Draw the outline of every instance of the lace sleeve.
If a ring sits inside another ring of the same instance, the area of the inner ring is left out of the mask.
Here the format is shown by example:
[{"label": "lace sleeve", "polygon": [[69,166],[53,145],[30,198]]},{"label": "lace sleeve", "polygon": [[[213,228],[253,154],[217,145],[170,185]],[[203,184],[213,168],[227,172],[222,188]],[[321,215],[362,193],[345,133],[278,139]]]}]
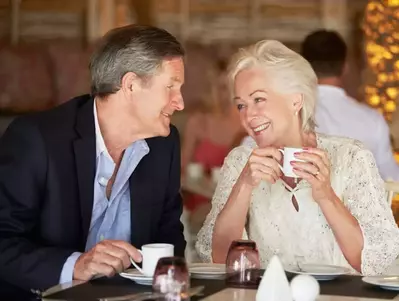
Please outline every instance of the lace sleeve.
[{"label": "lace sleeve", "polygon": [[[248,148],[241,146],[232,150],[226,158],[221,170],[220,179],[216,188],[215,193],[212,199],[212,208],[205,221],[203,226],[199,232],[197,237],[196,248],[198,255],[203,262],[212,262],[212,244],[213,230],[217,216],[223,208],[227,201],[232,189],[238,178],[248,159],[250,152]],[[243,239],[247,237],[244,229]]]},{"label": "lace sleeve", "polygon": [[383,181],[380,176],[373,156],[371,152],[365,149],[361,149],[353,153],[353,157],[350,165],[349,165],[347,186],[344,191],[344,200],[352,215],[357,219],[363,234],[364,242],[364,246],[362,251],[361,270],[364,275],[382,274],[396,258],[399,252],[399,231],[388,203]]}]

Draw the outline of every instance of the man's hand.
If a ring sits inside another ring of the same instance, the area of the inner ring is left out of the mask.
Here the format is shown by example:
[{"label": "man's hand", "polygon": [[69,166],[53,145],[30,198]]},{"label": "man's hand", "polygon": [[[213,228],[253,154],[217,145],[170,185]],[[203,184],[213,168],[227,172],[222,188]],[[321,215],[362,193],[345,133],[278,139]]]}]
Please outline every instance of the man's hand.
[{"label": "man's hand", "polygon": [[141,262],[142,258],[137,249],[127,242],[118,240],[103,240],[87,252],[82,254],[78,259],[75,264],[73,275],[73,280],[82,280],[86,281],[91,279],[95,276],[106,276],[110,277],[125,270],[131,265],[130,258],[131,258],[136,262]]}]

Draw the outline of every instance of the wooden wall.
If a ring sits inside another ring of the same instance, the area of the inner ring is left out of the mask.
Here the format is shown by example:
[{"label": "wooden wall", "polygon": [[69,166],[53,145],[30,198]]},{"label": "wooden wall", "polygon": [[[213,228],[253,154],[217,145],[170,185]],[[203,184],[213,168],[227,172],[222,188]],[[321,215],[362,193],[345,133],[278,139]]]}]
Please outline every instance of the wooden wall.
[{"label": "wooden wall", "polygon": [[321,27],[331,27],[338,30],[350,40],[354,31],[358,29],[358,24],[354,23],[355,17],[362,13],[366,0],[216,0],[67,0],[0,0],[0,37],[9,37],[12,12],[10,3],[19,3],[19,19],[16,25],[18,41],[28,41],[36,39],[70,38],[86,40],[92,40],[100,36],[112,27],[131,22],[136,22],[144,24],[154,24],[165,28],[184,40],[194,40],[205,44],[217,41],[245,42],[267,38],[278,39],[287,42],[299,42],[308,32]]}]

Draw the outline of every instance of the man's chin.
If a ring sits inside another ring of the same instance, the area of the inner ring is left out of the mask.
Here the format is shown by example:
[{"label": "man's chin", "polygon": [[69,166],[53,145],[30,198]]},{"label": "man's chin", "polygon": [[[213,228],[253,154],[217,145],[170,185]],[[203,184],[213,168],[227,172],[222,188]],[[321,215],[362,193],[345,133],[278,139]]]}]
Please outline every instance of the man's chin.
[{"label": "man's chin", "polygon": [[160,132],[160,136],[165,137],[169,136],[170,132],[170,128],[168,125],[167,127],[163,127],[163,128]]}]

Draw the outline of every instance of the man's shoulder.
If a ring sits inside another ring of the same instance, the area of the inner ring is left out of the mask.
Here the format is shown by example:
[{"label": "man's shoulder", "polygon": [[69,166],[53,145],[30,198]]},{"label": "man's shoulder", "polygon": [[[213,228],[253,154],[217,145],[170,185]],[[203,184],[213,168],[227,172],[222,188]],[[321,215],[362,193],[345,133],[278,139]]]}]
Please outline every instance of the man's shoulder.
[{"label": "man's shoulder", "polygon": [[71,99],[62,104],[47,110],[30,114],[25,116],[24,117],[33,122],[41,123],[45,122],[49,122],[60,123],[71,117],[75,116],[79,108],[86,103],[91,99],[90,95],[82,95]]},{"label": "man's shoulder", "polygon": [[385,121],[382,115],[382,114],[368,105],[364,103],[360,102],[353,98],[349,96],[348,95],[348,99],[352,106],[352,107],[357,109],[358,113],[362,114],[362,117],[367,117],[365,118],[371,119],[377,122]]},{"label": "man's shoulder", "polygon": [[32,113],[16,118],[15,122],[22,122],[37,127],[41,132],[46,133],[55,133],[59,131],[64,131],[73,128],[76,122],[76,118],[78,110],[91,99],[90,95],[83,95],[71,99],[65,103],[44,111]]}]

